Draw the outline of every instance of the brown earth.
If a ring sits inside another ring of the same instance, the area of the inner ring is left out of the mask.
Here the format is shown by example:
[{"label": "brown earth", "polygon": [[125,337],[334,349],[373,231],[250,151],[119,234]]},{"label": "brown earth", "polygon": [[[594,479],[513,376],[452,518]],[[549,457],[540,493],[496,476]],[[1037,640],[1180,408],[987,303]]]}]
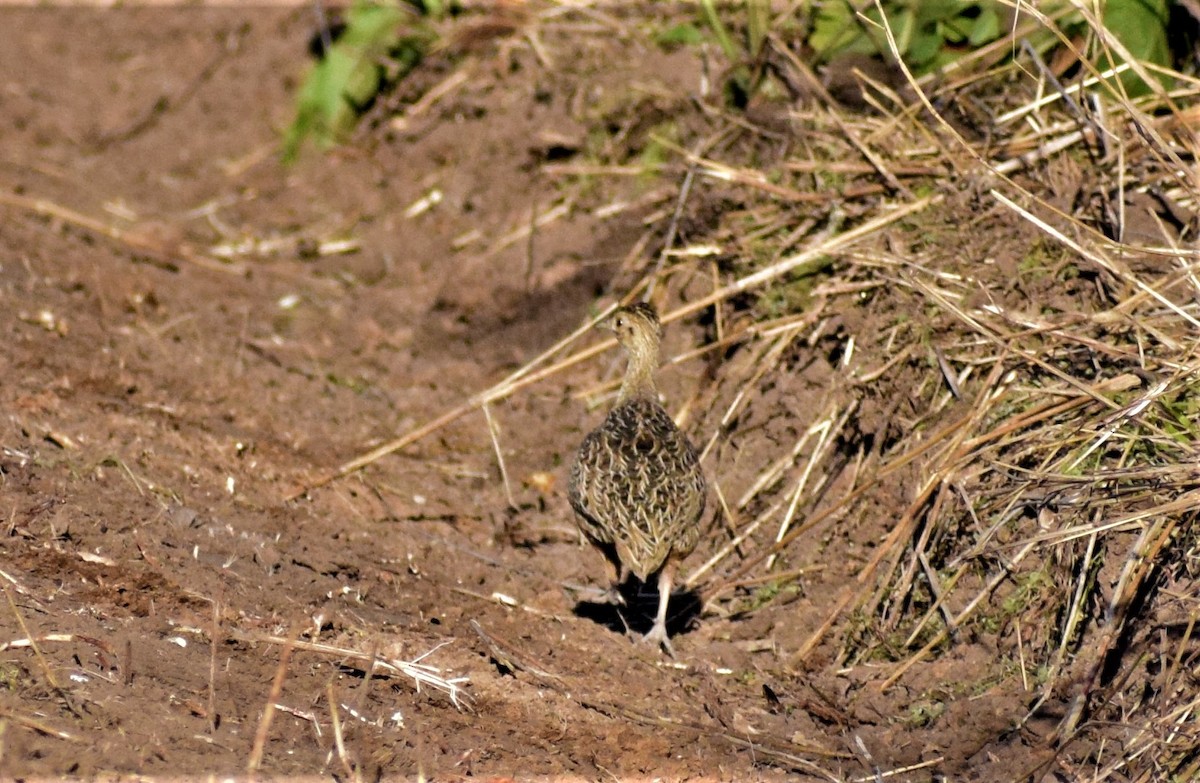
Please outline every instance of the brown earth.
[{"label": "brown earth", "polygon": [[[620,20],[582,14],[542,28],[536,41],[510,30],[480,31],[451,57],[432,58],[369,115],[352,144],[284,167],[276,155],[314,30],[311,7],[275,10],[2,10],[0,146],[0,373],[0,570],[0,777],[229,775],[247,771],[262,733],[260,770],[272,776],[769,780],[854,779],[917,764],[890,780],[1009,779],[1037,764],[1040,726],[1016,727],[1029,706],[1016,674],[991,669],[995,651],[970,639],[881,694],[872,667],[835,668],[835,635],[804,663],[792,659],[903,508],[917,473],[900,471],[860,516],[814,530],[786,563],[812,572],[793,595],[762,605],[678,601],[676,662],[625,638],[621,616],[591,602],[606,573],[599,554],[578,544],[565,494],[565,465],[607,401],[595,392],[618,368],[613,353],[575,365],[492,405],[504,477],[482,412],[472,411],[359,473],[287,499],[335,466],[455,408],[560,341],[650,271],[678,183],[615,175],[574,190],[544,164],[583,148],[599,123],[614,146],[687,110],[705,69],[693,50],[661,51]],[[783,357],[790,369],[737,424],[740,440],[711,450],[704,465],[732,501],[792,446],[833,381],[837,357],[818,339]],[[723,408],[705,394],[703,362],[688,361],[663,369],[666,397],[712,428]],[[373,655],[431,665],[443,678],[462,678],[456,704],[440,689],[366,663]],[[701,345],[710,327],[691,318],[668,327],[667,356]],[[882,398],[864,403],[858,428],[885,433],[904,405]],[[871,332],[892,316],[852,310],[826,331]],[[710,290],[706,271],[671,288],[676,300],[693,300]],[[711,195],[686,218],[696,239],[721,201]],[[448,97],[405,115],[413,100],[442,85]],[[694,569],[727,540],[715,535],[688,562]],[[411,210],[436,191],[441,201]]]}]

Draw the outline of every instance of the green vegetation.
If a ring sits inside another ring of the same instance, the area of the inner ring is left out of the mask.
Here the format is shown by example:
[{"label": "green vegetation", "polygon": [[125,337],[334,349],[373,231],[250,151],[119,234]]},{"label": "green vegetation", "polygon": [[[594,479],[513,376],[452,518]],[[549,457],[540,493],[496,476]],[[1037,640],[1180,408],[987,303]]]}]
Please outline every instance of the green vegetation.
[{"label": "green vegetation", "polygon": [[[819,63],[827,63],[839,56],[853,54],[889,58],[898,55],[917,76],[938,70],[1005,36],[1021,37],[1043,53],[1076,39],[1086,43],[1081,54],[1090,60],[1100,73],[1124,62],[1124,58],[1107,43],[1093,25],[1098,22],[1134,60],[1167,68],[1172,61],[1167,36],[1169,9],[1168,0],[1110,0],[1102,5],[1101,18],[1093,21],[1062,0],[1014,10],[1010,4],[989,0],[887,0],[878,4],[837,0],[808,4],[812,16],[804,34]],[[770,16],[770,3],[758,0],[720,6],[712,0],[702,0],[700,8],[703,21],[733,68],[726,90],[731,102],[741,105],[764,83],[760,55],[769,35],[793,20]],[[678,25],[658,35],[660,44],[698,44],[704,36],[692,25]],[[1149,92],[1149,88],[1134,71],[1128,69],[1119,78],[1124,91],[1133,97]],[[1031,20],[1034,12],[1057,22],[1059,34],[1040,24],[1022,31],[1018,23]],[[887,40],[889,28],[895,44]],[[740,37],[730,29],[742,29]]]},{"label": "green vegetation", "polygon": [[733,64],[733,69],[724,87],[727,100],[733,105],[744,106],[761,82],[764,73],[757,63],[771,25],[769,0],[745,0],[743,4],[745,35],[737,42],[722,22],[714,0],[702,0],[700,6],[706,23],[710,28],[726,58]]},{"label": "green vegetation", "polygon": [[946,707],[944,702],[924,699],[910,705],[909,709],[904,721],[906,725],[916,728],[925,727],[933,723],[944,714]]},{"label": "green vegetation", "polygon": [[1002,616],[1005,622],[1015,617],[1019,617],[1029,605],[1040,604],[1043,592],[1052,587],[1052,582],[1044,568],[1023,574],[1015,578],[1016,586],[1003,600],[1001,606]]},{"label": "green vegetation", "polygon": [[[1167,28],[1169,17],[1169,8],[1166,0],[1110,0],[1104,5],[1103,18],[1104,27],[1112,32],[1133,58],[1151,64],[1166,67],[1171,64],[1171,54],[1167,38]],[[1146,94],[1150,89],[1137,74],[1130,71],[1123,74],[1120,78],[1125,91],[1132,96]],[[1115,57],[1104,48],[1096,58],[1102,71],[1122,61],[1121,57]],[[1159,79],[1165,84],[1168,80],[1160,74]]]},{"label": "green vegetation", "polygon": [[851,2],[823,2],[817,10],[809,42],[821,60],[826,61],[839,54],[857,54],[874,55],[889,52],[890,48],[882,23],[885,17],[894,37],[899,55],[919,74],[947,64],[973,49],[995,40],[1003,34],[1000,22],[1000,4],[993,2],[965,2],[961,0],[893,0],[883,5],[884,15],[874,6],[869,5],[860,15]]},{"label": "green vegetation", "polygon": [[[368,107],[385,85],[402,77],[418,64],[435,38],[434,32],[419,17],[392,2],[357,0],[345,13],[345,29],[328,47],[301,86],[296,99],[296,117],[285,132],[283,146],[284,161],[294,160],[304,142],[311,138],[320,148],[328,148],[340,142],[353,128],[361,112]],[[443,3],[425,3],[426,12],[439,11]],[[406,33],[402,30],[402,24],[409,19],[416,21]]]},{"label": "green vegetation", "polygon": [[22,670],[15,664],[6,662],[0,665],[0,690],[15,692],[22,681]]}]

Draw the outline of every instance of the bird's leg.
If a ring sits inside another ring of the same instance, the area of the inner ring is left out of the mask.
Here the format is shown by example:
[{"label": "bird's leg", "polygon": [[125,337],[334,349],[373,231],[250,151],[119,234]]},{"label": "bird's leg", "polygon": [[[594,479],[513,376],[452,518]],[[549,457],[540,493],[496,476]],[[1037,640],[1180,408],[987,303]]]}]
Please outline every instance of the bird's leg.
[{"label": "bird's leg", "polygon": [[609,604],[617,607],[626,605],[626,601],[620,590],[621,586],[625,583],[629,575],[629,569],[615,560],[608,560],[610,567],[610,571],[613,575],[607,588],[600,587],[588,588],[589,598],[594,597],[597,602]]},{"label": "bird's leg", "polygon": [[623,606],[627,603],[620,591],[621,586],[627,581],[629,574],[629,569],[625,564],[618,562],[614,562],[615,581],[612,582],[605,595],[608,603],[615,606]]},{"label": "bird's leg", "polygon": [[670,597],[673,579],[673,566],[669,562],[661,570],[658,581],[659,603],[655,622],[651,630],[642,637],[641,642],[658,643],[670,657],[674,657],[674,652],[667,633],[666,623],[668,604]]}]

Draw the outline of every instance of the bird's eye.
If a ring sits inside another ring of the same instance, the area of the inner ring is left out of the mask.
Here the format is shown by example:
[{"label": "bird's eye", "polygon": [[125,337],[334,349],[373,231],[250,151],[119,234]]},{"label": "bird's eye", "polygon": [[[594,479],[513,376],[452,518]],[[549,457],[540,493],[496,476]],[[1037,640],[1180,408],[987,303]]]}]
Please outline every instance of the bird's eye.
[{"label": "bird's eye", "polygon": [[615,325],[620,328],[624,326],[625,325],[625,321],[622,317],[618,317],[615,321]]}]

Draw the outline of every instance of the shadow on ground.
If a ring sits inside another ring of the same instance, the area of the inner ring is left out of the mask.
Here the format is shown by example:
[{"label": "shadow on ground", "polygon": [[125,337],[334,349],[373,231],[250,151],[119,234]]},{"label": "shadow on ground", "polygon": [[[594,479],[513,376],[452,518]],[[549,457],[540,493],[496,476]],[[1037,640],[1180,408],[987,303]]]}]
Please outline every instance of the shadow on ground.
[{"label": "shadow on ground", "polygon": [[[658,606],[659,594],[654,577],[647,584],[632,576],[616,588],[623,605],[610,601],[581,600],[572,610],[576,616],[596,623],[611,631],[638,639],[652,628]],[[702,606],[699,595],[693,591],[673,591],[668,608],[667,630],[671,638],[686,634],[696,627]]]}]

